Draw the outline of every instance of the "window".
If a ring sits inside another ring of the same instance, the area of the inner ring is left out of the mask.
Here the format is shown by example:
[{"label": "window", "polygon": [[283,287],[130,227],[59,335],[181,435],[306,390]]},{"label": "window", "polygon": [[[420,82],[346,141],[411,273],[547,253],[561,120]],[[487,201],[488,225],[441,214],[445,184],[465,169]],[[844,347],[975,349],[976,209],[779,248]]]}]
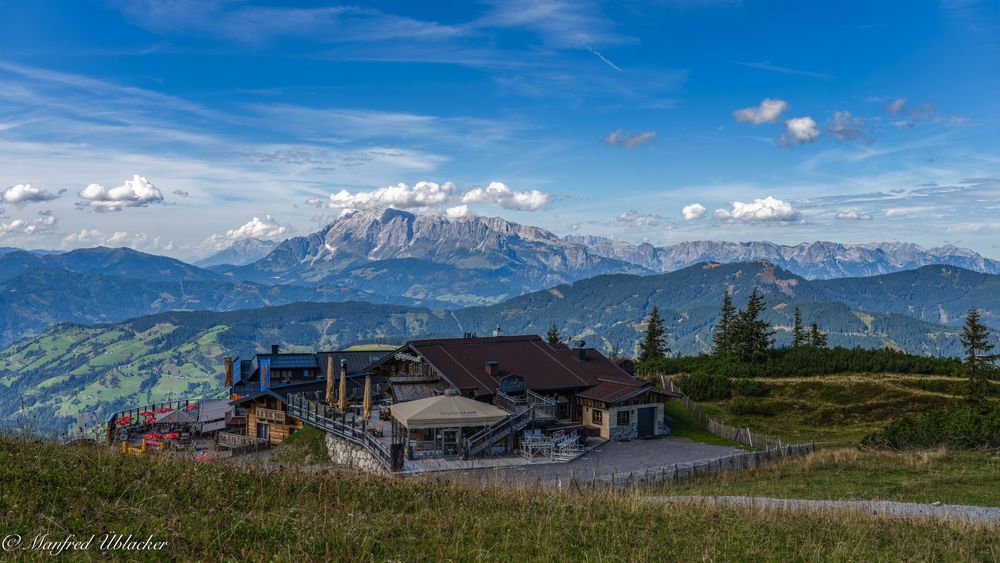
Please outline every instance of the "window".
[{"label": "window", "polygon": [[597,425],[603,424],[603,411],[596,409],[592,409],[592,423]]},{"label": "window", "polygon": [[562,420],[565,419],[569,419],[571,416],[571,408],[570,410],[571,403],[567,402],[557,403],[557,418]]},{"label": "window", "polygon": [[626,410],[621,410],[623,411],[618,411],[617,416],[617,426],[625,426],[629,425],[630,419],[630,412],[632,411]]}]

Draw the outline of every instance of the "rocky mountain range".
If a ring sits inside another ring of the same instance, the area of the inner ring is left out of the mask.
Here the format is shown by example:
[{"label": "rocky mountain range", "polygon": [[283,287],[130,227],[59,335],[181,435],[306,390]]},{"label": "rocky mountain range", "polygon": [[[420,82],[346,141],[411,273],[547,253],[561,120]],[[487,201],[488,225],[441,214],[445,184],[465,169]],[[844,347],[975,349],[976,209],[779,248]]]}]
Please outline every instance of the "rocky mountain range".
[{"label": "rocky mountain range", "polygon": [[660,247],[649,244],[636,244],[592,236],[568,236],[566,240],[584,245],[594,254],[627,262],[655,272],[674,271],[700,262],[711,261],[723,263],[764,260],[808,279],[824,279],[869,276],[913,269],[932,264],[943,264],[985,273],[1000,274],[1000,261],[986,258],[973,251],[949,245],[928,249],[912,243],[900,242],[884,242],[861,244],[845,244],[822,241],[792,245],[781,245],[766,241],[736,242],[708,241],[695,241]]},{"label": "rocky mountain range", "polygon": [[257,261],[268,255],[279,244],[273,241],[251,238],[237,240],[231,245],[214,254],[193,263],[197,267],[207,268],[221,266],[243,266]]}]

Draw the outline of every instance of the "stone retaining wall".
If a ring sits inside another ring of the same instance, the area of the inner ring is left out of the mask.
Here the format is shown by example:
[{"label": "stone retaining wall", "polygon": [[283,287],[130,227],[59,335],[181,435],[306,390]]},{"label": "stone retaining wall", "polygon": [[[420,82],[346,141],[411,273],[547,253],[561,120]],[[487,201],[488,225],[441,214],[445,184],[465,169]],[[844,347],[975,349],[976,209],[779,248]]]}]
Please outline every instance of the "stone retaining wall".
[{"label": "stone retaining wall", "polygon": [[380,462],[367,451],[327,432],[325,441],[329,456],[333,463],[353,468],[365,472],[385,476],[390,474]]}]

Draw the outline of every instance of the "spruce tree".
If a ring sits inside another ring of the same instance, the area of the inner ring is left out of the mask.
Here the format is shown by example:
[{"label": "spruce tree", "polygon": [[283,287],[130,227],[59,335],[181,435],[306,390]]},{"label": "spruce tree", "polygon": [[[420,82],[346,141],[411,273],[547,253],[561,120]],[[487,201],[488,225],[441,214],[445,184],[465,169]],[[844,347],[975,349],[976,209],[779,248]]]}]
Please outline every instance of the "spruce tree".
[{"label": "spruce tree", "polygon": [[809,336],[809,344],[814,347],[821,348],[825,348],[827,345],[827,334],[820,331],[817,323],[812,323]]},{"label": "spruce tree", "polygon": [[773,346],[773,331],[769,323],[760,318],[766,307],[766,303],[763,297],[755,287],[745,308],[739,311],[733,332],[734,336],[734,348],[740,359],[746,362],[755,362],[764,359]]},{"label": "spruce tree", "polygon": [[558,328],[553,322],[548,329],[546,337],[549,344],[554,345],[561,343],[561,336]]},{"label": "spruce tree", "polygon": [[975,308],[971,308],[967,314],[966,321],[960,339],[965,351],[965,370],[968,377],[968,398],[973,401],[983,401],[990,390],[989,373],[993,368],[994,356],[989,355],[995,346],[990,342],[991,335],[989,330],[980,320],[980,312]]},{"label": "spruce tree", "polygon": [[660,316],[656,307],[654,307],[647,321],[645,338],[640,345],[640,354],[638,360],[641,363],[651,360],[663,358],[670,350],[667,344],[667,337],[663,320]]},{"label": "spruce tree", "polygon": [[721,312],[721,317],[714,327],[713,342],[713,354],[720,356],[730,355],[734,351],[733,340],[733,333],[736,320],[737,311],[733,305],[730,293],[725,291]]},{"label": "spruce tree", "polygon": [[793,336],[793,340],[792,344],[793,348],[798,348],[806,343],[806,337],[802,322],[802,319],[800,309],[796,306],[794,313]]}]

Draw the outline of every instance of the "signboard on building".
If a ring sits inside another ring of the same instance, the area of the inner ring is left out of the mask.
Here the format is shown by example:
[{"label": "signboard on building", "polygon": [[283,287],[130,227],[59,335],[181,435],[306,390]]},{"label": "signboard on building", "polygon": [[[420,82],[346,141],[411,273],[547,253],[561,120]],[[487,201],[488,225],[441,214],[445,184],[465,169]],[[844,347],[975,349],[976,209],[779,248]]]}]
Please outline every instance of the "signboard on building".
[{"label": "signboard on building", "polygon": [[403,352],[399,352],[394,355],[395,359],[402,361],[406,361],[418,363],[422,361],[421,357],[416,355]]},{"label": "signboard on building", "polygon": [[526,386],[524,377],[515,374],[511,374],[500,379],[499,384],[499,390],[506,394],[520,394],[526,392]]},{"label": "signboard on building", "polygon": [[266,391],[269,387],[270,381],[270,360],[260,360],[260,392]]}]

